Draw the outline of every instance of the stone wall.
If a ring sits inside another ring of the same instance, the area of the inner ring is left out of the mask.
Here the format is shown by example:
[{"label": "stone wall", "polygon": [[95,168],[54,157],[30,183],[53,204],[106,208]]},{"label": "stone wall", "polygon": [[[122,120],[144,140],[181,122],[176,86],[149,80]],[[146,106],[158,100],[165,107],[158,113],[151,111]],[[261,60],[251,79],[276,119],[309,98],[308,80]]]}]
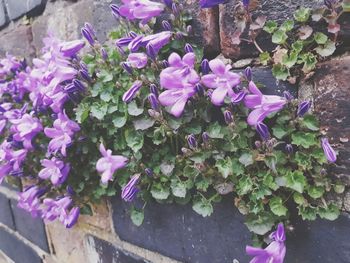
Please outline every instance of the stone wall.
[{"label": "stone wall", "polygon": [[[128,205],[117,198],[106,200],[93,208],[94,217],[81,216],[79,223],[72,229],[67,230],[59,224],[53,223],[46,225],[39,219],[34,219],[16,207],[16,188],[3,184],[0,188],[0,262],[32,263],[36,262],[55,263],[85,262],[90,263],[142,263],[146,262],[159,263],[187,262],[192,263],[230,263],[237,258],[241,263],[248,262],[243,247],[251,242],[251,236],[244,224],[244,219],[233,206],[232,201],[228,198],[222,203],[216,205],[214,213],[210,218],[203,218],[195,214],[189,206],[151,204],[147,206],[145,213],[145,222],[140,228],[132,225],[128,212]],[[26,57],[33,57],[40,53],[43,38],[48,30],[64,40],[72,40],[80,37],[80,29],[85,22],[90,22],[96,29],[100,41],[106,40],[107,33],[118,24],[110,14],[108,6],[112,1],[104,0],[51,1],[47,0],[0,0],[0,56],[9,53]],[[320,108],[315,109],[322,117],[323,130],[329,133],[332,140],[337,143],[341,152],[342,161],[339,163],[337,175],[349,185],[349,118],[350,106],[347,98],[350,79],[350,56],[345,57],[322,64],[313,82],[305,83],[301,97],[309,97],[319,102]],[[294,231],[288,235],[287,248],[287,263],[313,263],[350,262],[350,217],[345,212],[337,221],[333,222],[320,220],[310,223],[300,222],[296,215],[293,221]],[[220,53],[232,59],[256,57],[255,48],[249,45],[242,48],[232,45],[231,41],[234,28],[233,18],[234,0],[227,5],[199,11],[196,0],[184,0],[184,4],[196,15],[194,25],[197,41],[202,43],[208,56],[213,57]],[[280,20],[291,16],[293,10],[300,4],[299,0],[276,0],[264,1],[256,0],[253,10],[273,15],[275,19]],[[254,77],[269,88],[265,93],[273,93],[296,88],[282,82],[276,83],[269,69],[263,68],[254,71]],[[349,19],[344,19],[342,52],[350,49],[350,40]],[[350,212],[350,191],[346,191],[343,199],[337,200],[343,211]],[[252,59],[233,63],[237,69],[251,63]],[[310,0],[304,2],[312,6],[320,4],[322,0]],[[257,40],[264,46],[264,34]],[[266,49],[274,48],[267,44]]]}]

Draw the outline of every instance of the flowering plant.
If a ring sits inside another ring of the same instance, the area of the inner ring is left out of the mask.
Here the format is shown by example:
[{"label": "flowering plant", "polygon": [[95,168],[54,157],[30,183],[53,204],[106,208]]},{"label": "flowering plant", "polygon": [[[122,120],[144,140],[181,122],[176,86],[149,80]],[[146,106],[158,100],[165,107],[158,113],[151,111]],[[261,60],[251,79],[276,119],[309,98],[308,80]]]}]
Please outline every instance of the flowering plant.
[{"label": "flowering plant", "polygon": [[[0,149],[0,178],[23,177],[26,186],[19,195],[19,206],[32,214],[50,221],[57,219],[69,228],[75,224],[80,213],[91,214],[89,203],[96,202],[103,197],[116,195],[118,191],[126,202],[132,202],[137,198],[143,202],[142,206],[133,205],[130,213],[132,221],[137,225],[142,224],[144,210],[148,202],[155,200],[162,203],[176,202],[182,204],[191,203],[194,211],[205,217],[213,213],[213,202],[219,202],[222,195],[230,195],[240,212],[246,216],[246,225],[255,234],[264,235],[280,222],[288,223],[289,207],[294,205],[303,219],[314,220],[318,216],[334,221],[340,213],[338,207],[324,197],[331,193],[342,193],[344,186],[327,174],[329,163],[336,162],[336,154],[326,138],[322,138],[316,117],[310,114],[311,101],[298,102],[287,91],[283,97],[263,94],[253,76],[252,69],[248,68],[243,72],[235,72],[220,59],[207,60],[202,58],[202,50],[191,42],[192,31],[191,20],[178,2],[166,1],[162,4],[144,0],[124,1],[122,6],[111,5],[112,13],[123,26],[110,34],[116,46],[105,46],[98,42],[93,27],[87,22],[81,31],[91,51],[80,57],[79,52],[85,45],[85,41],[62,42],[52,36],[46,37],[42,57],[33,60],[32,68],[12,56],[0,60],[0,123],[2,138]],[[272,258],[282,263],[285,253],[283,224],[271,236],[272,243],[264,250],[247,247],[247,252],[257,258],[255,262],[269,262]],[[170,12],[169,20],[161,20],[162,30],[152,31],[149,26],[161,12]],[[200,1],[205,8],[221,1]]]}]

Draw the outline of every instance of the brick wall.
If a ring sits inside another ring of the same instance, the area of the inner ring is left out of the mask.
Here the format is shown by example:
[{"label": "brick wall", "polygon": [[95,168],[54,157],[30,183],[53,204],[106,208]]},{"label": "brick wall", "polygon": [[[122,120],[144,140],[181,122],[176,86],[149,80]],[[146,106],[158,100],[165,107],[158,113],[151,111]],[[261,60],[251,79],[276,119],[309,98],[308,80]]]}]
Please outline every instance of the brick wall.
[{"label": "brick wall", "polygon": [[[0,188],[0,263],[6,262],[27,263],[35,262],[54,263],[86,262],[91,263],[141,263],[145,262],[160,263],[186,262],[191,263],[231,263],[236,258],[242,263],[249,261],[244,252],[245,245],[251,243],[251,236],[244,224],[244,219],[233,206],[232,200],[227,199],[222,203],[216,205],[214,214],[208,218],[203,218],[195,214],[189,206],[149,204],[145,213],[145,223],[140,227],[136,227],[131,223],[128,213],[128,204],[124,203],[118,198],[103,201],[100,205],[94,207],[94,217],[81,216],[79,223],[72,229],[67,230],[59,224],[53,223],[46,225],[39,219],[33,219],[27,214],[17,208],[15,188],[3,184]],[[116,22],[110,14],[108,6],[112,1],[102,0],[53,1],[49,0],[0,0],[0,56],[6,53],[28,57],[33,57],[40,52],[42,45],[41,40],[48,30],[52,30],[60,38],[66,40],[76,39],[80,37],[79,31],[84,22],[90,22],[97,29],[99,41],[104,41],[109,30],[116,26]],[[300,222],[295,215],[293,222],[295,230],[288,238],[287,263],[313,263],[350,262],[350,217],[345,213],[335,222],[319,220],[312,223]],[[224,7],[207,10],[198,10],[197,0],[185,0],[187,6],[196,16],[195,27],[197,41],[203,43],[207,54],[212,57],[220,53],[232,58],[252,57],[256,55],[249,46],[241,50],[231,45],[230,36],[234,27],[232,13],[234,6],[233,0]],[[270,12],[278,20],[289,17],[300,1],[294,0],[256,1],[262,5],[262,13]],[[276,83],[269,70],[264,68],[255,71],[255,78],[270,88],[266,93],[296,88],[281,82]],[[337,200],[344,211],[350,212],[350,191],[344,194],[344,198]],[[345,40],[342,49],[349,49],[350,30],[342,32]],[[311,89],[328,82],[322,79],[326,74],[319,74],[319,81],[311,85]],[[344,83],[350,83],[350,74],[339,76],[334,75],[333,80],[342,77]],[[251,60],[235,62],[237,68],[242,67]],[[342,138],[350,137],[349,130],[345,126]],[[348,101],[342,101],[342,109],[350,109]],[[344,169],[342,176],[349,181],[348,169]],[[323,1],[311,0],[306,3],[313,6]],[[345,97],[343,93],[336,93],[340,101]],[[323,67],[337,67],[340,63],[330,64]],[[348,26],[349,20],[343,21]],[[349,91],[335,88],[342,92]],[[264,41],[264,35],[259,41]],[[347,144],[344,149],[350,149]],[[287,5],[291,8],[282,8]]]}]

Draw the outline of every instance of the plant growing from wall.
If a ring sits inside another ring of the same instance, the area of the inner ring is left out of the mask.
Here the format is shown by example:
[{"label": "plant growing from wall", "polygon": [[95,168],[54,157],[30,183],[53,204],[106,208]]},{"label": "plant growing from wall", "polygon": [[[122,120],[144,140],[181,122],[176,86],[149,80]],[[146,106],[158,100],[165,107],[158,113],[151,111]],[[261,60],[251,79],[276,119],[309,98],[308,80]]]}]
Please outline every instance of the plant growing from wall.
[{"label": "plant growing from wall", "polygon": [[[22,177],[27,185],[19,195],[19,206],[31,213],[48,221],[59,219],[68,229],[75,224],[80,213],[91,214],[90,204],[104,197],[119,194],[126,202],[141,201],[141,206],[134,205],[130,211],[131,219],[136,225],[141,225],[144,217],[143,212],[149,202],[191,204],[193,210],[204,217],[212,215],[215,202],[220,202],[223,195],[230,195],[240,212],[246,216],[246,225],[253,233],[264,235],[280,222],[289,223],[289,207],[295,207],[303,220],[314,220],[318,217],[333,220],[339,216],[339,208],[325,197],[329,194],[342,193],[345,187],[328,173],[328,169],[336,160],[336,154],[326,138],[322,138],[316,117],[309,113],[311,101],[299,102],[288,93],[283,97],[263,94],[255,84],[250,67],[240,74],[231,71],[231,66],[218,59],[211,60],[203,59],[202,49],[191,43],[192,30],[190,17],[177,2],[167,1],[162,4],[149,1],[124,2],[122,6],[111,5],[112,13],[122,26],[109,35],[115,44],[111,46],[99,44],[92,26],[86,22],[81,33],[92,50],[81,57],[78,52],[85,46],[83,41],[62,42],[52,36],[46,38],[42,57],[33,60],[33,67],[29,67],[22,61],[10,56],[1,61],[0,73],[1,85],[0,123],[2,138],[0,149],[0,180],[11,177]],[[269,255],[268,259],[279,257],[283,261],[285,250],[283,224],[272,235],[272,244],[280,246],[281,252]],[[278,28],[267,22],[264,28],[274,35],[281,30],[288,32],[293,28],[292,21],[287,21]],[[155,17],[166,11],[169,18],[160,22],[162,29],[153,30]],[[294,19],[306,21],[309,11],[300,8]],[[316,33],[312,41],[324,45],[329,39]],[[297,62],[305,51],[304,44],[298,48]],[[201,1],[202,6],[211,7],[212,1]],[[261,250],[259,255],[266,255],[268,250]],[[254,255],[251,248],[247,248],[248,253]]]}]

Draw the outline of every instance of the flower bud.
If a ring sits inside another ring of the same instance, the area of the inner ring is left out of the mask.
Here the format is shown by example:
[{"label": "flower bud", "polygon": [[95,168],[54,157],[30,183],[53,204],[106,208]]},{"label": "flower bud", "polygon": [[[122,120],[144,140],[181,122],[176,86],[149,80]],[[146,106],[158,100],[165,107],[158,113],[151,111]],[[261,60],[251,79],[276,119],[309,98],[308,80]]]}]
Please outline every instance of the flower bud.
[{"label": "flower bud", "polygon": [[80,63],[80,68],[83,70],[88,71],[87,65],[82,61]]},{"label": "flower bud", "polygon": [[250,2],[250,0],[243,0],[243,6],[248,9]]},{"label": "flower bud", "polygon": [[197,142],[195,136],[192,134],[190,134],[187,138],[187,142],[189,147],[193,149],[196,148],[197,148]]},{"label": "flower bud", "polygon": [[81,77],[88,82],[91,82],[91,78],[87,70],[80,70],[79,72]]},{"label": "flower bud", "polygon": [[120,13],[119,6],[115,4],[111,4],[110,7],[111,10],[114,17],[118,19],[120,15]]},{"label": "flower bud", "polygon": [[193,32],[193,27],[190,25],[188,25],[186,29],[187,32],[190,36]]},{"label": "flower bud", "polygon": [[255,143],[254,143],[256,148],[258,148],[259,149],[262,145],[261,141],[255,141]]},{"label": "flower bud", "polygon": [[152,44],[150,43],[149,42],[146,46],[146,52],[148,56],[149,56],[151,60],[156,60],[157,53],[156,52]]},{"label": "flower bud", "polygon": [[205,75],[209,73],[210,69],[209,65],[209,61],[206,59],[204,59],[201,63],[201,71],[203,75]]},{"label": "flower bud", "polygon": [[185,46],[184,50],[186,54],[187,53],[193,53],[194,52],[193,48],[190,44],[186,43]]},{"label": "flower bud", "polygon": [[153,176],[154,173],[152,169],[150,168],[145,168],[145,171],[146,175],[150,177]]},{"label": "flower bud", "polygon": [[283,94],[284,98],[288,101],[290,101],[294,99],[294,98],[290,92],[288,91],[284,91]]},{"label": "flower bud", "polygon": [[336,153],[332,147],[329,143],[329,142],[327,138],[322,138],[321,140],[321,144],[325,155],[327,160],[332,163],[336,162],[337,158],[337,154]]},{"label": "flower bud", "polygon": [[171,6],[173,14],[176,16],[177,16],[181,13],[180,12],[178,5],[176,3],[172,3],[172,6]]},{"label": "flower bud", "polygon": [[165,20],[162,21],[162,26],[164,30],[169,31],[173,30],[172,29],[172,28],[169,22]]},{"label": "flower bud", "polygon": [[251,67],[247,67],[244,72],[244,74],[248,82],[249,80],[249,83],[252,79],[252,71]]},{"label": "flower bud", "polygon": [[91,46],[93,46],[95,42],[94,38],[93,37],[89,31],[89,30],[84,27],[81,30],[82,35],[88,42]]},{"label": "flower bud", "polygon": [[173,1],[171,0],[163,0],[164,4],[168,7],[171,8],[173,3]]},{"label": "flower bud", "polygon": [[122,99],[125,103],[129,103],[136,95],[136,94],[140,89],[142,86],[142,82],[138,80],[136,80],[130,88],[129,90],[124,93]]},{"label": "flower bud", "polygon": [[158,90],[156,85],[155,84],[151,84],[150,87],[150,93],[153,93],[157,98],[159,94],[158,95]]},{"label": "flower bud", "polygon": [[177,32],[175,35],[175,39],[180,40],[181,40],[185,37],[184,36],[182,32]]},{"label": "flower bud", "polygon": [[131,75],[133,74],[133,69],[127,64],[129,63],[123,62],[122,61],[121,65],[125,71]]},{"label": "flower bud", "polygon": [[170,66],[168,61],[167,60],[163,60],[162,63],[162,67],[165,68],[169,67]]},{"label": "flower bud", "polygon": [[85,91],[85,87],[81,81],[77,79],[73,79],[72,84],[73,82],[73,84],[79,91],[83,92]]},{"label": "flower bud", "polygon": [[156,96],[152,93],[148,95],[148,99],[153,110],[158,110],[159,106],[159,104]]},{"label": "flower bud", "polygon": [[307,100],[309,101],[305,101],[299,104],[297,114],[299,117],[303,117],[309,110],[311,106],[311,101]]},{"label": "flower bud", "polygon": [[197,93],[201,96],[205,95],[204,94],[204,90],[203,86],[199,83],[198,82],[195,86],[195,89]]},{"label": "flower bud", "polygon": [[231,112],[227,110],[225,110],[224,113],[224,117],[226,124],[231,124],[233,121],[233,116]]},{"label": "flower bud", "polygon": [[265,141],[269,139],[270,136],[268,128],[264,123],[260,122],[256,125],[256,129],[259,134],[261,138],[261,139]]},{"label": "flower bud", "polygon": [[203,132],[202,135],[202,139],[204,144],[207,144],[208,143],[210,138],[208,133],[207,132]]},{"label": "flower bud", "polygon": [[237,104],[241,102],[245,97],[247,93],[245,92],[247,91],[242,90],[244,91],[241,91],[233,95],[232,94],[231,101],[233,104]]},{"label": "flower bud", "polygon": [[89,31],[90,35],[94,38],[96,38],[96,33],[91,24],[87,22],[84,24],[84,27]]},{"label": "flower bud", "polygon": [[286,144],[285,149],[285,150],[288,154],[292,154],[293,152],[293,146],[290,144]]},{"label": "flower bud", "polygon": [[139,191],[139,190],[136,186],[138,183],[140,178],[140,174],[135,174],[130,180],[122,189],[122,193],[121,196],[124,201],[129,202],[133,201]]},{"label": "flower bud", "polygon": [[101,48],[101,56],[104,61],[107,61],[108,59],[108,54],[104,48]]}]

